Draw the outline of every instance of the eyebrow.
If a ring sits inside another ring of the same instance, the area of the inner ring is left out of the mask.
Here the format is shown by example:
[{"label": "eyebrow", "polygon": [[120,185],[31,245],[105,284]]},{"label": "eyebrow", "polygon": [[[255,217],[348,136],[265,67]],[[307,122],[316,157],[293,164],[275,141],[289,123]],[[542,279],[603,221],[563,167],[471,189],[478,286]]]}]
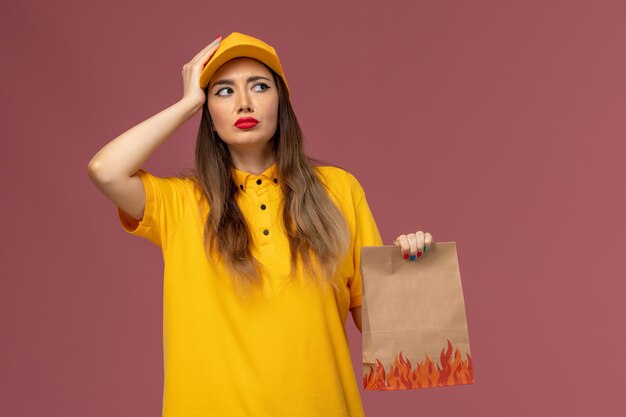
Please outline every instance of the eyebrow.
[{"label": "eyebrow", "polygon": [[[229,79],[221,79],[223,80],[219,80],[214,83],[212,88],[219,85],[233,85],[235,84],[233,80]],[[252,76],[247,79],[247,83],[248,83],[259,80],[260,79],[264,79],[270,81],[271,81],[269,78],[261,76]]]}]

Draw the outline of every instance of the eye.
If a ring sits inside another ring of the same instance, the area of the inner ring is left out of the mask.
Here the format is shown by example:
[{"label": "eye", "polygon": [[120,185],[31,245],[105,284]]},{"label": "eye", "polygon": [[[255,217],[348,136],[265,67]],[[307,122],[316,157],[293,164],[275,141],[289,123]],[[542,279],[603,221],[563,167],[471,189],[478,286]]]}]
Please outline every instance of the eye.
[{"label": "eye", "polygon": [[223,90],[233,90],[229,87],[224,87],[226,88],[223,88],[217,91],[215,95],[219,96],[223,94],[221,94],[219,93]]},{"label": "eye", "polygon": [[254,86],[254,87],[261,86],[265,86],[266,88],[259,91],[265,91],[270,88],[266,83],[259,83]]},{"label": "eye", "polygon": [[[260,90],[256,90],[262,92],[267,91],[270,87],[265,83],[258,83],[253,86],[255,87],[262,86],[266,87]],[[222,94],[220,94],[221,91],[226,90],[233,90],[229,87],[225,87],[217,91],[215,95],[220,96],[225,96]]]}]

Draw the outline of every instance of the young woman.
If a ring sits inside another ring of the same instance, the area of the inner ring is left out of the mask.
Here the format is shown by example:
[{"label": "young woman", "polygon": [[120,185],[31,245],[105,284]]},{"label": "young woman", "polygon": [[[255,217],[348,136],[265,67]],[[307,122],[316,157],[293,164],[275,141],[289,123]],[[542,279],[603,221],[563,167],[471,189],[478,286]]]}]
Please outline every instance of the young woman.
[{"label": "young woman", "polygon": [[[361,185],[351,173],[332,165],[314,165],[304,152],[303,136],[290,103],[287,81],[274,48],[251,36],[235,32],[222,40],[220,36],[183,66],[184,94],[180,101],[117,137],[101,149],[89,163],[89,177],[117,207],[121,225],[128,233],[146,238],[162,249],[164,260],[164,416],[272,416],[364,416],[346,337],[345,322],[349,310],[357,327],[361,331],[362,280],[359,269],[361,247],[383,245]],[[162,142],[201,108],[202,116],[196,144],[195,171],[186,175],[161,178],[139,168]],[[403,256],[412,260],[428,250],[433,236],[420,231],[399,236],[395,242]]]}]

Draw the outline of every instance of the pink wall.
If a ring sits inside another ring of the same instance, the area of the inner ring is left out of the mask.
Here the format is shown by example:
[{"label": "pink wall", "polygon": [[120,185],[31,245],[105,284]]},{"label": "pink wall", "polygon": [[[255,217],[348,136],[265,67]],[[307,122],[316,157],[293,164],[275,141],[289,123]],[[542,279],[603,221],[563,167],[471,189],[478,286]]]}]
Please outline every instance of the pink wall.
[{"label": "pink wall", "polygon": [[[295,109],[305,133],[309,154],[346,167],[361,181],[386,245],[402,233],[426,230],[438,241],[457,241],[476,383],[472,385],[396,392],[361,392],[368,417],[422,415],[509,416],[624,416],[625,339],[624,324],[624,168],[626,120],[626,3],[619,1],[386,1],[366,8],[366,2],[112,2],[14,2],[1,7],[2,92],[2,266],[0,274],[0,414],[8,416],[160,416],[162,388],[162,257],[156,246],[122,232],[114,206],[88,180],[86,163],[106,142],[178,100],[182,94],[181,66],[219,34],[241,31],[265,40],[277,48],[289,81]],[[199,114],[171,137],[145,165],[157,175],[168,175],[191,163]],[[351,321],[348,326],[357,378],[361,379],[360,335]]]}]

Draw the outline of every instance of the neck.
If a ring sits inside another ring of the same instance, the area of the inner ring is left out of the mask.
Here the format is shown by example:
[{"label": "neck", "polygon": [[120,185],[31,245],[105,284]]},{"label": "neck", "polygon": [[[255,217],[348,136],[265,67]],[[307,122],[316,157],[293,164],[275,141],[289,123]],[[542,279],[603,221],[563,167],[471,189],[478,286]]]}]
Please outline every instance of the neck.
[{"label": "neck", "polygon": [[238,150],[234,151],[231,147],[231,156],[232,162],[236,169],[245,172],[257,175],[261,174],[275,162],[275,158],[273,154],[269,152],[264,152],[242,151]]}]

